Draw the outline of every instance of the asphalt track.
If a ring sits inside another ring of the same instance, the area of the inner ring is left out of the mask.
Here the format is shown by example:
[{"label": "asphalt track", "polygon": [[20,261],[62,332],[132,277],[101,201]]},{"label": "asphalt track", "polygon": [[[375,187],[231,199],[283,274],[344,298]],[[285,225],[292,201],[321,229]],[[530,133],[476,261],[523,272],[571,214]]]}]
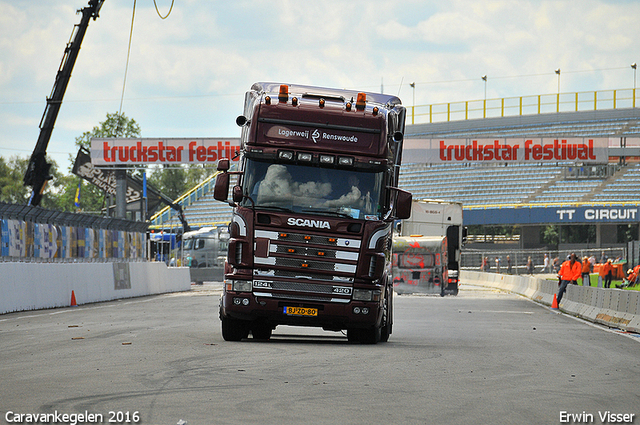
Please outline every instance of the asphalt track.
[{"label": "asphalt track", "polygon": [[221,284],[213,282],[186,292],[59,309],[0,315],[0,423],[27,423],[28,415],[52,414],[48,423],[64,423],[61,415],[85,415],[83,423],[113,423],[174,424],[491,424],[640,423],[640,337],[602,328],[553,311],[518,296],[464,284],[458,297],[396,296],[394,331],[388,343],[373,345],[351,344],[343,334],[314,329],[278,327],[271,341],[224,342],[221,337],[217,308]]}]

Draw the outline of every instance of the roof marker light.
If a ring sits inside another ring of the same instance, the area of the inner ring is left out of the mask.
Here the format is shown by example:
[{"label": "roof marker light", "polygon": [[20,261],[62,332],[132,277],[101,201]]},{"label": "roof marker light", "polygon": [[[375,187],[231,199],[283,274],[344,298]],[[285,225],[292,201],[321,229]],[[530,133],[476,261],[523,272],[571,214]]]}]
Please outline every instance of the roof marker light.
[{"label": "roof marker light", "polygon": [[319,107],[322,108],[325,106],[325,100],[324,98],[320,98],[319,103]]},{"label": "roof marker light", "polygon": [[335,157],[330,155],[320,155],[319,160],[321,164],[333,164],[335,161]]},{"label": "roof marker light", "polygon": [[271,98],[270,96],[266,96],[264,100],[266,105],[270,105],[271,103]]},{"label": "roof marker light", "polygon": [[279,95],[278,96],[279,102],[281,102],[286,103],[288,100],[288,85],[282,84],[284,85],[280,85]]},{"label": "roof marker light", "polygon": [[351,111],[352,105],[352,103],[351,102],[347,102],[346,105],[346,110],[347,112]]},{"label": "roof marker light", "polygon": [[294,152],[292,151],[280,151],[278,152],[278,156],[280,159],[287,160],[293,160],[294,154]]},{"label": "roof marker light", "polygon": [[359,92],[357,95],[356,108],[358,111],[362,111],[365,109],[366,99],[366,94],[362,92]]},{"label": "roof marker light", "polygon": [[293,106],[297,106],[298,104],[298,99],[297,97],[293,97],[292,100],[292,104]]},{"label": "roof marker light", "polygon": [[300,161],[312,161],[313,157],[314,156],[310,153],[302,152],[298,152],[297,155],[297,159]]},{"label": "roof marker light", "polygon": [[377,116],[378,112],[379,114],[379,109],[378,107],[374,107],[372,112],[373,114],[373,116]]}]

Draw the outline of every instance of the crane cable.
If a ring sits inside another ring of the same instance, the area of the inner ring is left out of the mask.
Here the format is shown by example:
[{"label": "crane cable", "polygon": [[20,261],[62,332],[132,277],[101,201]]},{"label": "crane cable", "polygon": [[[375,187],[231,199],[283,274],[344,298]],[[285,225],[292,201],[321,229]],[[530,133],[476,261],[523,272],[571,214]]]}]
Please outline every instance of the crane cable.
[{"label": "crane cable", "polygon": [[169,10],[167,14],[163,17],[159,11],[158,8],[156,1],[157,0],[154,0],[154,5],[157,13],[160,18],[164,20],[165,19],[170,15],[173,7],[174,3],[175,0],[172,0],[172,2]]},{"label": "crane cable", "polygon": [[[129,39],[125,71],[123,82],[123,86],[122,90],[120,106],[118,116],[120,116],[122,112],[122,108],[123,104],[125,89],[129,62],[131,46],[132,38],[134,23],[135,16],[136,0],[134,0],[133,5],[132,19],[131,23]],[[170,8],[167,14],[163,17],[160,12],[158,8],[156,0],[154,0],[154,5],[157,13],[160,18],[164,20],[171,14],[174,4],[175,0],[172,0]]]},{"label": "crane cable", "polygon": [[125,69],[121,99],[120,106],[118,114],[118,118],[122,112],[122,108],[124,97],[129,61],[130,53],[132,38],[134,23],[136,3],[136,0],[134,0],[133,5],[133,10],[130,31],[128,47]]}]

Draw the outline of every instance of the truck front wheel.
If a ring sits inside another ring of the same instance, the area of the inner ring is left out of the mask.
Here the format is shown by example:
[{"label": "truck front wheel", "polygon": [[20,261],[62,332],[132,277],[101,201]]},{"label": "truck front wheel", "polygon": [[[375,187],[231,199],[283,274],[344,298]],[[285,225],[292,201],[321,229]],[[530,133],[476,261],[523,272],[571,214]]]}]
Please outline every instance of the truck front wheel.
[{"label": "truck front wheel", "polygon": [[261,340],[269,340],[271,337],[273,329],[271,325],[267,323],[260,323],[258,324],[254,324],[251,330],[252,335],[254,339]]},{"label": "truck front wheel", "polygon": [[225,341],[239,341],[243,339],[248,337],[249,332],[249,328],[245,322],[234,318],[227,317],[221,319],[222,323],[222,336]]},{"label": "truck front wheel", "polygon": [[392,322],[393,300],[393,290],[389,289],[384,303],[382,323],[381,334],[380,342],[387,342],[392,331]]}]

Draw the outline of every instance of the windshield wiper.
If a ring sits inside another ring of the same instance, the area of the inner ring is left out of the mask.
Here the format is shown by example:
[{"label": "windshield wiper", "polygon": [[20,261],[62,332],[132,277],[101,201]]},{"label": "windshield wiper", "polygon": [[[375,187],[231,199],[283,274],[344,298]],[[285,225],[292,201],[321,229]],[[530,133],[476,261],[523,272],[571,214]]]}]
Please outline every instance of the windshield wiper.
[{"label": "windshield wiper", "polygon": [[304,209],[300,211],[302,212],[309,213],[317,213],[325,215],[328,215],[340,217],[353,219],[353,217],[349,214],[341,212],[318,209]]},{"label": "windshield wiper", "polygon": [[289,212],[293,213],[294,211],[292,209],[284,207],[277,206],[257,205],[256,204],[255,208],[260,209],[268,209],[282,211]]}]

